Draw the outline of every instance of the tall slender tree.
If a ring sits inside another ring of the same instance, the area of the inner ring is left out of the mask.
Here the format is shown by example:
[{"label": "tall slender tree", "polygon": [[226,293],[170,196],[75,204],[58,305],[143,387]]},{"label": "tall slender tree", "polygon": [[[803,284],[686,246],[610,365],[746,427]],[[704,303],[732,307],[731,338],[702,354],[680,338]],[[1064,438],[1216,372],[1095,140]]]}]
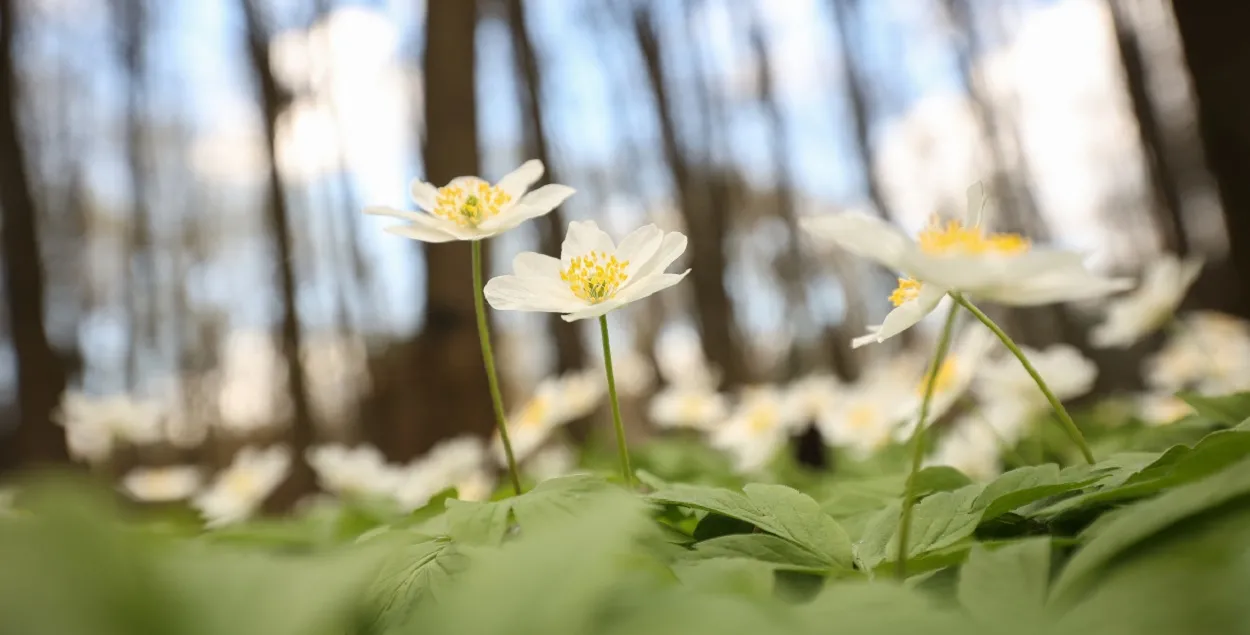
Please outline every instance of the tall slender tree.
[{"label": "tall slender tree", "polygon": [[66,384],[66,374],[62,362],[50,344],[45,324],[45,284],[36,206],[33,196],[21,134],[20,116],[21,96],[16,58],[18,51],[17,38],[23,17],[16,0],[0,0],[0,212],[2,221],[3,269],[9,331],[17,365],[16,379],[18,418],[16,442],[0,441],[0,452],[16,452],[17,458],[2,463],[33,463],[62,461],[67,459],[64,436],[51,419]]}]

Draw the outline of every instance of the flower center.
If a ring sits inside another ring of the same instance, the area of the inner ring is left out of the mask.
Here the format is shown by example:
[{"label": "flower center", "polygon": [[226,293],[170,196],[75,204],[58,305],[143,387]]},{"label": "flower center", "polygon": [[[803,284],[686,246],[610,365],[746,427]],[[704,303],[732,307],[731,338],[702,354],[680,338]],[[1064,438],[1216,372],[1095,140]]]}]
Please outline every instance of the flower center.
[{"label": "flower center", "polygon": [[900,306],[908,301],[915,299],[918,295],[923,284],[913,278],[898,278],[898,287],[893,291],[889,297],[890,302],[896,307]]},{"label": "flower center", "polygon": [[1027,251],[1030,246],[1029,241],[1018,234],[1010,233],[986,233],[978,226],[966,227],[959,220],[949,220],[944,224],[935,216],[930,221],[929,225],[919,233],[917,240],[922,251],[931,255],[982,255],[986,254],[1017,255]]},{"label": "flower center", "polygon": [[236,470],[227,476],[224,485],[225,489],[233,495],[240,498],[250,497],[258,488],[259,484],[258,480],[250,470]]},{"label": "flower center", "polygon": [[[936,377],[933,379],[934,383],[934,394],[940,393],[948,389],[954,383],[957,373],[958,364],[953,356],[948,356],[937,370]],[[927,372],[917,388],[917,393],[923,395],[927,384],[932,376],[932,372]]]},{"label": "flower center", "polygon": [[848,414],[847,423],[851,429],[860,430],[870,428],[876,419],[876,410],[873,406],[866,404],[858,404]]},{"label": "flower center", "polygon": [[535,428],[540,426],[545,419],[548,411],[547,399],[540,396],[530,400],[520,415],[518,425],[523,428]]},{"label": "flower center", "polygon": [[511,201],[511,196],[498,187],[476,178],[471,178],[439,188],[434,211],[435,215],[464,227],[475,227],[483,221],[497,215],[505,205]]},{"label": "flower center", "polygon": [[629,278],[624,272],[630,261],[618,261],[616,256],[594,251],[572,259],[567,269],[561,272],[561,279],[568,284],[570,291],[578,298],[591,304],[596,304],[613,297],[619,287]]},{"label": "flower center", "polygon": [[687,395],[682,399],[679,410],[679,416],[684,420],[690,421],[699,419],[703,411],[703,400],[701,396],[695,395]]}]

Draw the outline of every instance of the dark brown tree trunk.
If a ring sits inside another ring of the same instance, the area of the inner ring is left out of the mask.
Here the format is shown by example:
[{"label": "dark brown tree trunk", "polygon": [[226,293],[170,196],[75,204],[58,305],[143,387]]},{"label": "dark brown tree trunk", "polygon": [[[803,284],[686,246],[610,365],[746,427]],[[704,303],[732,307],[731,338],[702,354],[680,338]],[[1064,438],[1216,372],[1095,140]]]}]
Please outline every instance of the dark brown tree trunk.
[{"label": "dark brown tree trunk", "polygon": [[[476,329],[470,243],[462,242],[423,245],[427,270],[424,326],[414,342],[407,374],[406,406],[399,410],[406,419],[396,422],[405,452],[421,452],[443,437],[463,432],[487,433],[493,426],[492,408]],[[478,174],[479,160],[475,92],[475,33],[477,21],[476,0],[429,0],[426,21],[426,47],[423,58],[423,73],[425,88],[425,144],[423,150],[426,179],[439,186],[458,176]],[[484,259],[488,261],[489,243],[483,244]]]},{"label": "dark brown tree trunk", "polygon": [[[522,104],[525,140],[528,155],[541,160],[546,167],[548,181],[558,181],[551,159],[543,112],[542,82],[541,71],[529,32],[522,0],[506,0],[507,15],[522,88]],[[556,346],[557,371],[561,373],[580,368],[585,364],[586,352],[579,328],[566,324],[556,313],[548,316],[548,324]],[[556,209],[539,220],[540,248],[543,253],[558,257],[566,225],[561,211]]]},{"label": "dark brown tree trunk", "polygon": [[266,148],[269,162],[266,216],[272,246],[277,262],[277,281],[282,300],[281,329],[281,349],[286,360],[288,387],[293,408],[290,441],[294,455],[293,472],[273,498],[277,507],[286,507],[314,488],[315,476],[303,455],[314,441],[315,433],[302,357],[302,334],[298,311],[292,240],[288,203],[277,161],[276,122],[291,98],[278,84],[269,62],[268,35],[254,0],[240,0],[246,22],[248,53],[258,90],[265,123]]},{"label": "dark brown tree trunk", "polygon": [[1167,250],[1182,256],[1186,255],[1188,248],[1180,191],[1174,173],[1156,108],[1150,94],[1143,54],[1136,30],[1124,14],[1120,0],[1107,0],[1112,18],[1115,38],[1123,72],[1126,91],[1130,97],[1150,182],[1153,201],[1152,210]]},{"label": "dark brown tree trunk", "polygon": [[1245,79],[1250,63],[1250,39],[1246,35],[1246,27],[1250,22],[1250,3],[1209,0],[1173,0],[1172,5],[1181,37],[1183,50],[1192,79],[1198,113],[1199,132],[1203,142],[1207,164],[1214,175],[1223,209],[1236,283],[1231,289],[1227,289],[1229,309],[1244,317],[1250,317],[1250,291],[1245,286],[1250,283],[1250,179],[1246,176],[1250,165],[1250,86]]},{"label": "dark brown tree trunk", "polygon": [[19,94],[15,39],[21,17],[15,0],[0,0],[0,206],[2,213],[3,269],[10,334],[16,358],[18,423],[15,442],[0,439],[0,450],[17,456],[2,462],[12,465],[62,462],[68,459],[63,432],[51,419],[66,384],[65,368],[50,344],[44,322],[44,268],[41,257],[37,217],[20,133]]},{"label": "dark brown tree trunk", "polygon": [[660,45],[648,12],[639,7],[633,14],[634,31],[644,60],[649,86],[652,92],[660,128],[664,156],[674,180],[682,213],[689,233],[690,275],[695,299],[696,313],[705,354],[710,361],[721,368],[725,384],[732,386],[747,383],[751,377],[742,353],[733,308],[724,281],[727,262],[724,243],[729,230],[728,198],[732,186],[725,178],[713,176],[708,169],[692,170],[681,147],[665,81]]}]

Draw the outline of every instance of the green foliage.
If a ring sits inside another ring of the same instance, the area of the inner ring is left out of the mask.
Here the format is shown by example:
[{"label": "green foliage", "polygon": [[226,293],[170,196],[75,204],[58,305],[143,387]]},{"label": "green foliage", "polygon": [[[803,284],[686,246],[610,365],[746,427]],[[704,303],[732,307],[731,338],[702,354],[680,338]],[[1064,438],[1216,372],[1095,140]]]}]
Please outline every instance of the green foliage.
[{"label": "green foliage", "polygon": [[909,579],[894,581],[900,502],[907,476],[897,464],[858,465],[853,474],[774,476],[789,485],[750,483],[738,489],[726,471],[683,480],[672,475],[691,468],[669,460],[667,474],[645,473],[645,494],[587,475],[548,480],[521,496],[486,502],[463,502],[445,495],[410,515],[376,505],[342,502],[309,507],[292,516],[203,531],[176,508],[154,514],[120,510],[110,493],[66,479],[45,479],[23,488],[20,511],[0,518],[0,633],[30,634],[352,635],[461,634],[624,635],[896,633],[1031,633],[1093,635],[1242,632],[1250,622],[1244,591],[1250,587],[1250,429],[1238,424],[1155,451],[1109,453],[1095,465],[1022,466],[986,483],[974,483],[951,468],[927,468],[915,477],[918,500],[907,550]]}]

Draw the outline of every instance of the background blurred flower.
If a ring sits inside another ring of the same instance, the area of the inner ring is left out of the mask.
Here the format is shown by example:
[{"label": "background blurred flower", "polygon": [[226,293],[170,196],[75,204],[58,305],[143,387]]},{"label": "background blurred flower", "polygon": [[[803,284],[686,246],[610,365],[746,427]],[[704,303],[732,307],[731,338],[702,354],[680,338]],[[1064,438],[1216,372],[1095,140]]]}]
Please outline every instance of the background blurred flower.
[{"label": "background blurred flower", "polygon": [[[976,377],[976,391],[981,400],[984,418],[1007,445],[1015,444],[1025,432],[1028,423],[1051,407],[1027,372],[1014,357],[1001,356],[983,365]],[[1065,400],[1083,395],[1091,389],[1098,374],[1097,366],[1072,345],[1060,344],[1042,350],[1020,347],[1058,399]]]},{"label": "background blurred flower", "polygon": [[124,476],[121,483],[122,489],[133,499],[144,502],[170,502],[189,498],[199,490],[202,480],[200,469],[192,465],[174,465],[157,467],[141,467],[133,469]]},{"label": "background blurred flower", "polygon": [[390,496],[399,484],[400,475],[397,468],[387,463],[381,452],[372,445],[361,445],[353,448],[338,444],[330,444],[310,448],[307,453],[307,461],[316,473],[320,487],[339,496],[357,497],[364,496],[371,497]]},{"label": "background blurred flower", "polygon": [[242,521],[254,514],[268,497],[286,477],[290,469],[292,459],[290,450],[283,446],[272,446],[265,449],[246,447],[238,451],[231,464],[217,475],[207,490],[201,493],[192,500],[192,505],[200,511],[210,527],[225,525]]},{"label": "background blurred flower", "polygon": [[1099,347],[1127,347],[1166,324],[1171,318],[1202,269],[1202,259],[1192,258],[1182,261],[1172,255],[1165,255],[1153,260],[1148,264],[1139,286],[1132,292],[1114,299],[1107,304],[1106,317],[1104,322],[1094,327],[1090,334],[1091,343]]}]

